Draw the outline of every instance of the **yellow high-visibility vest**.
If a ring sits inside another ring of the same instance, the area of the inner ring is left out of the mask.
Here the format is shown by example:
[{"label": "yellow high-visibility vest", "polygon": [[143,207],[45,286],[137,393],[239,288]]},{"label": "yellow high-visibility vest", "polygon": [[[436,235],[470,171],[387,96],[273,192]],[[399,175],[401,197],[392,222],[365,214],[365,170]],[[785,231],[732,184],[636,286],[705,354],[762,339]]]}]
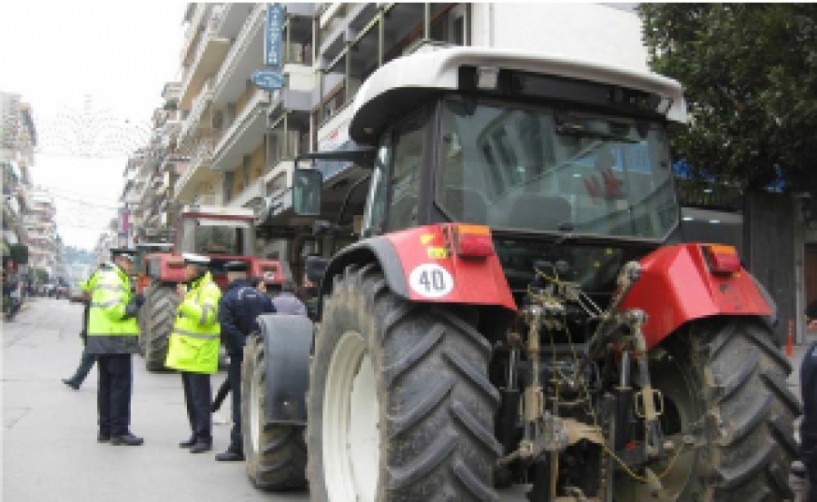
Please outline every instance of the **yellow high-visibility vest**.
[{"label": "yellow high-visibility vest", "polygon": [[104,269],[100,268],[87,282],[86,286],[90,288],[90,305],[87,332],[87,351],[91,354],[107,354],[134,353],[138,352],[138,340],[139,330],[137,321],[135,317],[123,319],[127,306],[130,302],[132,294],[129,277],[117,266],[112,264]]},{"label": "yellow high-visibility vest", "polygon": [[200,278],[192,282],[184,298],[178,307],[173,329],[171,333],[165,366],[182,371],[207,374],[212,374],[217,371],[220,339],[220,326],[217,315],[221,291],[212,279],[211,273],[207,272]]}]

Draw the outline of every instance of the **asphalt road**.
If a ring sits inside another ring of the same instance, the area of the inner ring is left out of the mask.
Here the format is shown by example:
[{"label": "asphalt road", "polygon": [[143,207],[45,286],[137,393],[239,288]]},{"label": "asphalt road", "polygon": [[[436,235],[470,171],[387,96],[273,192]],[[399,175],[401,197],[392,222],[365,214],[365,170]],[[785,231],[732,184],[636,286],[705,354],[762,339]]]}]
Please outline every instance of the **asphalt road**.
[{"label": "asphalt road", "polygon": [[[136,448],[96,443],[96,402],[97,376],[95,367],[79,391],[70,390],[60,381],[75,371],[81,352],[79,333],[82,309],[79,303],[37,297],[11,322],[2,324],[3,353],[2,500],[6,502],[118,501],[145,501],[172,500],[176,502],[229,501],[306,501],[309,493],[269,494],[256,490],[247,479],[243,462],[221,463],[214,460],[215,453],[223,451],[229,442],[229,400],[214,417],[214,451],[195,455],[177,446],[189,435],[180,377],[172,373],[159,374],[146,372],[141,357],[135,355],[131,431],[145,438],[145,444]],[[215,390],[223,381],[225,374],[220,372],[211,379]]]},{"label": "asphalt road", "polygon": [[[247,479],[243,463],[218,463],[213,456],[226,448],[229,440],[229,400],[214,417],[214,451],[194,456],[178,446],[178,442],[189,436],[180,378],[176,373],[147,373],[140,357],[134,356],[134,389],[132,403],[132,431],[146,440],[139,448],[96,443],[96,401],[97,379],[95,367],[79,391],[70,390],[60,381],[75,371],[81,351],[79,333],[82,310],[80,304],[60,300],[37,298],[30,301],[14,321],[2,323],[3,354],[1,367],[3,379],[0,394],[2,398],[2,500],[6,502],[49,501],[117,502],[171,500],[175,502],[229,501],[306,501],[309,493],[271,494],[256,490]],[[790,389],[799,396],[797,373],[805,347],[794,345]],[[525,500],[522,487],[500,493],[503,501]],[[223,372],[212,377],[213,388],[217,389],[226,376]]]}]

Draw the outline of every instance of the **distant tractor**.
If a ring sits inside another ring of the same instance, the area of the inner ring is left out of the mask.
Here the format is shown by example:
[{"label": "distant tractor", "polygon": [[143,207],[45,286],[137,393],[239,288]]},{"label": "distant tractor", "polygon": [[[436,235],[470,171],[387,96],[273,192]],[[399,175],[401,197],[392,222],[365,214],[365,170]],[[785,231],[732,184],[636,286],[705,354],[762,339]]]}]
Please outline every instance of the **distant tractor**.
[{"label": "distant tractor", "polygon": [[[331,248],[332,235],[349,235],[337,225],[314,225],[326,235],[317,253],[325,257],[316,324],[291,316],[261,316],[259,333],[247,342],[242,381],[242,426],[249,478],[259,487],[279,489],[308,484],[312,500],[337,502],[425,500],[496,501],[503,486],[527,483],[529,501],[782,501],[793,497],[786,480],[797,449],[792,426],[801,406],[785,385],[791,366],[774,343],[769,318],[772,309],[730,245],[679,243],[679,206],[674,187],[667,131],[688,121],[681,85],[662,76],[554,57],[478,48],[458,48],[401,57],[375,71],[358,90],[348,133],[361,149],[307,157],[353,161],[371,170],[359,241],[340,250]],[[293,213],[310,215],[337,182],[330,180],[322,193],[320,171],[294,169]],[[323,206],[323,214],[341,214],[336,206]]]},{"label": "distant tractor", "polygon": [[171,252],[152,252],[144,255],[143,268],[144,278],[139,281],[140,288],[144,288],[144,303],[140,311],[141,342],[147,369],[153,371],[163,371],[168,345],[168,340],[174,321],[178,302],[177,285],[183,281],[184,263],[180,253],[189,252],[205,255],[211,258],[210,270],[215,280],[222,288],[226,287],[226,273],[223,268],[224,263],[235,259],[250,263],[249,275],[260,279],[272,286],[280,285],[285,279],[283,270],[278,260],[268,260],[254,257],[255,247],[252,211],[247,209],[192,205],[184,207],[179,216],[175,242]]}]

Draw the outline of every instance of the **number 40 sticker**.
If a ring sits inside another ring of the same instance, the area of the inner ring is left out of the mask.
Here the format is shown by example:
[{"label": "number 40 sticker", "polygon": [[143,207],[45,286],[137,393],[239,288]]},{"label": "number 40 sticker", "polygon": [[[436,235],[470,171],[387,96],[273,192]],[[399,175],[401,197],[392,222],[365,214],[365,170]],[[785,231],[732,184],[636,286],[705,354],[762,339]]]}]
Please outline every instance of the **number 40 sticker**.
[{"label": "number 40 sticker", "polygon": [[430,298],[439,298],[448,294],[453,290],[454,282],[453,278],[449,272],[444,268],[436,264],[423,264],[414,268],[409,275],[409,285],[414,292],[419,295]]}]

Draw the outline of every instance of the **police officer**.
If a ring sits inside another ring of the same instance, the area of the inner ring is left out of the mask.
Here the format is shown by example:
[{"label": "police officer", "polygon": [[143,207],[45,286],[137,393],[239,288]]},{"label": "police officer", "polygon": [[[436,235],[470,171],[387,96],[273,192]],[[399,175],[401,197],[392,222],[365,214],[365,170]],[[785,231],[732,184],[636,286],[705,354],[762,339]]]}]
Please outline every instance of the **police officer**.
[{"label": "police officer", "polygon": [[282,283],[281,292],[273,299],[273,303],[278,313],[307,316],[307,310],[305,304],[294,294],[295,290],[294,283],[290,280],[286,280]]},{"label": "police officer", "polygon": [[232,426],[229,449],[215,456],[217,461],[239,461],[244,459],[241,429],[241,367],[246,339],[255,329],[257,317],[262,314],[275,312],[272,300],[253,286],[246,278],[247,263],[239,261],[232,261],[225,264],[229,282],[228,289],[219,304],[219,317],[222,339],[230,359],[228,370],[228,379],[232,396]]},{"label": "police officer", "polygon": [[98,441],[119,445],[137,446],[143,444],[143,439],[130,433],[130,405],[132,386],[132,367],[131,354],[138,352],[138,326],[136,320],[138,306],[132,294],[128,275],[132,267],[134,250],[122,248],[111,249],[113,263],[100,270],[90,292],[90,306],[88,320],[86,353],[97,356],[98,374],[98,406],[99,424]]},{"label": "police officer", "polygon": [[187,287],[180,283],[178,290],[181,300],[178,307],[173,329],[170,336],[165,366],[180,371],[182,380],[187,411],[192,433],[189,439],[180,443],[181,448],[190,448],[190,453],[200,453],[210,450],[212,446],[211,397],[210,376],[217,371],[218,363],[220,326],[218,322],[217,311],[221,293],[207,268],[210,260],[205,256],[188,253],[182,253],[185,264],[184,276]]},{"label": "police officer", "polygon": [[90,371],[96,361],[96,356],[87,352],[87,334],[90,306],[90,295],[95,285],[99,278],[99,272],[109,267],[107,263],[103,263],[91,275],[86,281],[79,282],[80,287],[83,293],[83,302],[84,306],[83,313],[83,323],[80,336],[85,347],[82,352],[80,362],[74,374],[69,378],[61,380],[62,382],[74,390],[78,390]]}]

